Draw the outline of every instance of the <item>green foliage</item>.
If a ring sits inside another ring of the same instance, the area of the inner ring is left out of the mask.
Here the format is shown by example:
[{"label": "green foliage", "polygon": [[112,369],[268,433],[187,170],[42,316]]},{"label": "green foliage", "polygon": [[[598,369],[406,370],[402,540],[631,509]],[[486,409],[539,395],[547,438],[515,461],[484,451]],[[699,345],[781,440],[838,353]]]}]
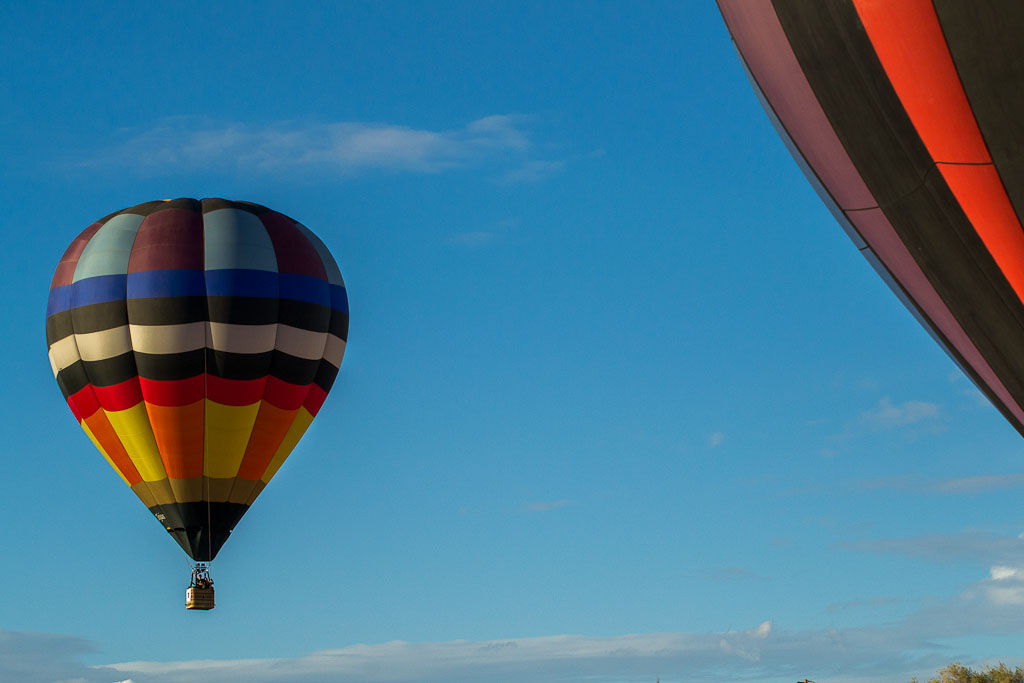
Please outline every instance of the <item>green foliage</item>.
[{"label": "green foliage", "polygon": [[[982,672],[977,672],[957,662],[946,667],[938,672],[939,677],[930,679],[926,683],[1024,683],[1024,667],[1019,666],[1011,670],[1002,663],[997,666],[990,667]],[[916,677],[909,683],[917,683]]]}]

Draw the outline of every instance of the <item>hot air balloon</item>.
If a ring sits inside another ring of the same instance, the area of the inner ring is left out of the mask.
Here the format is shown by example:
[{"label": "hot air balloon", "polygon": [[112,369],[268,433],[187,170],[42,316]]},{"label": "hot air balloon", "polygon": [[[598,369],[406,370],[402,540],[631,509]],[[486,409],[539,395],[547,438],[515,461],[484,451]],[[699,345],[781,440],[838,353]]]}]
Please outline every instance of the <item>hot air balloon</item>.
[{"label": "hot air balloon", "polygon": [[249,202],[187,198],[148,202],[113,213],[87,227],[68,247],[56,268],[49,294],[46,328],[50,362],[58,384],[75,418],[102,455],[196,565],[188,594],[188,608],[212,609],[213,595],[208,567],[242,516],[279,469],[321,407],[338,373],[347,341],[348,305],[342,276],[328,249],[308,228],[282,214]]},{"label": "hot air balloon", "polygon": [[1024,3],[987,0],[820,0],[718,0],[718,5],[761,102],[806,175],[864,255],[932,335],[1018,431],[1024,434],[1024,162]]}]

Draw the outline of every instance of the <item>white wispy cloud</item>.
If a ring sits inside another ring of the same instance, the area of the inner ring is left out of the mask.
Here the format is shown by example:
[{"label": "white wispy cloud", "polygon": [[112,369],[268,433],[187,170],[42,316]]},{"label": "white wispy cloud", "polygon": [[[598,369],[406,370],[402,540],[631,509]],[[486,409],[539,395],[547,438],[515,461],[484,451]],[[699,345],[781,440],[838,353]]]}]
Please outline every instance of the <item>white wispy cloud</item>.
[{"label": "white wispy cloud", "polygon": [[531,160],[516,168],[505,171],[499,178],[500,182],[508,184],[539,182],[562,172],[567,164],[564,160]]},{"label": "white wispy cloud", "polygon": [[937,418],[940,412],[938,404],[913,400],[895,405],[889,397],[882,397],[875,408],[861,414],[861,422],[878,429],[885,429],[910,425]]},{"label": "white wispy cloud", "polygon": [[538,149],[529,132],[529,117],[514,115],[493,115],[472,121],[458,129],[434,130],[380,122],[280,122],[260,125],[216,121],[198,117],[170,117],[144,129],[125,130],[101,152],[88,153],[82,165],[124,167],[150,173],[171,173],[183,170],[244,170],[252,172],[325,171],[351,175],[370,170],[425,173],[437,173],[450,169],[489,165],[500,182],[535,182],[563,170],[565,161],[534,159]]},{"label": "white wispy cloud", "polygon": [[721,432],[714,432],[708,436],[707,441],[709,447],[714,448],[718,446],[724,441],[725,435]]},{"label": "white wispy cloud", "polygon": [[1017,488],[1024,486],[1024,474],[1016,473],[1012,474],[992,475],[980,475],[950,479],[933,482],[932,490],[947,493],[976,493],[991,490]]},{"label": "white wispy cloud", "polygon": [[1006,474],[978,475],[943,479],[930,479],[912,475],[900,475],[864,481],[859,486],[869,489],[884,489],[888,488],[920,492],[956,495],[957,494],[975,494],[995,490],[1002,490],[1024,487],[1024,473],[1008,473]]},{"label": "white wispy cloud", "polygon": [[982,531],[964,531],[951,533],[932,534],[914,537],[879,539],[838,544],[842,548],[864,552],[901,554],[940,563],[970,562],[993,566],[1024,566],[1024,539],[1020,536],[1004,536]]},{"label": "white wispy cloud", "polygon": [[832,603],[825,610],[830,614],[834,614],[853,609],[885,607],[906,602],[905,598],[900,598],[888,596],[875,596],[868,598]]},{"label": "white wispy cloud", "polygon": [[505,241],[509,235],[519,224],[519,219],[512,218],[497,221],[480,230],[457,233],[449,237],[449,242],[462,247],[473,248],[483,247]]}]

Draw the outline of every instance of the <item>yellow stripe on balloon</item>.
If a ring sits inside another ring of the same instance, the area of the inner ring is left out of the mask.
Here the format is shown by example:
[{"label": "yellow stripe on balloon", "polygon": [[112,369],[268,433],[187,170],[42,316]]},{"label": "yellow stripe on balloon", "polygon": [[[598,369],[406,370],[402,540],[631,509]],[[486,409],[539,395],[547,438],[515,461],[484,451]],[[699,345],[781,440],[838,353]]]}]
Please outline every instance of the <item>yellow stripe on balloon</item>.
[{"label": "yellow stripe on balloon", "polygon": [[79,423],[89,438],[118,475],[124,481],[126,485],[130,485],[126,478],[117,467],[88,426],[84,420]]},{"label": "yellow stripe on balloon", "polygon": [[247,406],[231,406],[218,403],[207,399],[205,406],[204,474],[209,477],[222,478],[231,478],[236,476],[245,453],[261,402],[257,402]]},{"label": "yellow stripe on balloon", "polygon": [[276,473],[311,423],[314,417],[303,405],[299,410],[280,445],[275,452],[267,468],[261,478],[264,483],[268,483]]},{"label": "yellow stripe on balloon", "polygon": [[118,411],[104,411],[110,423],[143,480],[148,482],[157,481],[167,477],[150,424],[144,403],[142,401],[129,409]]}]

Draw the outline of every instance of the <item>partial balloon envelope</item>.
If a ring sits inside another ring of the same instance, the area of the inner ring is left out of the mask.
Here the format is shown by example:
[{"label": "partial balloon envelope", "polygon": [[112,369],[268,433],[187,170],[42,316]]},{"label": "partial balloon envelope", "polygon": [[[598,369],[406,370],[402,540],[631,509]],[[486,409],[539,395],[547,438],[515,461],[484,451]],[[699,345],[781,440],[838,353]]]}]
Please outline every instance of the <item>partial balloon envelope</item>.
[{"label": "partial balloon envelope", "polygon": [[90,225],[71,244],[58,265],[50,289],[46,326],[51,366],[70,408],[95,446],[192,559],[211,561],[245,512],[281,466],[319,410],[337,375],[347,341],[348,303],[342,276],[328,249],[309,229],[284,215],[256,204],[220,199],[152,201],[119,211]]},{"label": "partial balloon envelope", "polygon": [[719,7],[764,106],[812,183],[862,252],[931,333],[1019,432],[1024,433],[1024,166],[1024,3],[947,0],[719,0]]}]

